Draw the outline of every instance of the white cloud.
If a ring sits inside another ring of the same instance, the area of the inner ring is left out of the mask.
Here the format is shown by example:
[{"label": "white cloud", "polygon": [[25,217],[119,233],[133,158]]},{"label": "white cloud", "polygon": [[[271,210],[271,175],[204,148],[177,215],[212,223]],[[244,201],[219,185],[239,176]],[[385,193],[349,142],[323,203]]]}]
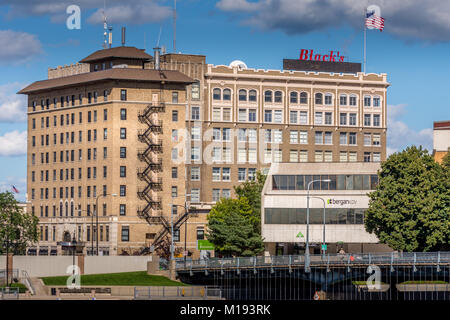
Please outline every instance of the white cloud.
[{"label": "white cloud", "polygon": [[17,94],[15,93],[25,86],[25,85],[18,83],[8,83],[10,84],[0,85],[0,122],[22,122],[27,120],[27,100],[26,96]]},{"label": "white cloud", "polygon": [[[70,5],[76,5],[80,6],[82,18],[86,15],[88,10],[97,9],[94,13],[87,18],[88,23],[103,23],[103,14],[104,0],[0,0],[0,4],[9,5],[8,17],[12,18],[19,16],[34,16],[49,15],[52,23],[64,23],[67,17],[66,8]],[[110,23],[124,23],[137,24],[157,22],[161,21],[172,15],[172,10],[170,6],[161,5],[160,3],[167,3],[167,1],[161,0],[108,0],[106,3],[106,14]]]},{"label": "white cloud", "polygon": [[3,136],[0,136],[0,156],[21,156],[26,155],[27,151],[27,131],[20,132],[16,130],[14,131],[5,133]]},{"label": "white cloud", "polygon": [[366,5],[378,5],[381,10],[381,15],[385,20],[385,28],[382,32],[388,32],[403,38],[436,41],[450,41],[450,1],[434,0],[389,0],[371,0],[370,2],[351,0],[261,0],[257,1],[239,0],[221,0],[216,4],[217,8],[225,12],[236,14],[242,14],[242,23],[250,25],[265,30],[281,30],[288,34],[301,34],[333,27],[338,27],[346,24],[360,30],[363,24],[363,13]]},{"label": "white cloud", "polygon": [[23,32],[19,32],[11,30],[0,30],[0,63],[21,63],[25,62],[29,60],[34,56],[39,55],[42,51],[42,46],[36,35],[31,34]]},{"label": "white cloud", "polygon": [[433,132],[432,128],[427,128],[417,131],[410,128],[406,123],[401,120],[402,116],[408,113],[406,109],[407,105],[403,104],[397,105],[388,105],[388,120],[387,127],[388,125],[387,138],[387,155],[403,150],[406,146],[414,145],[418,146],[421,145],[431,153],[432,152],[433,136]]}]

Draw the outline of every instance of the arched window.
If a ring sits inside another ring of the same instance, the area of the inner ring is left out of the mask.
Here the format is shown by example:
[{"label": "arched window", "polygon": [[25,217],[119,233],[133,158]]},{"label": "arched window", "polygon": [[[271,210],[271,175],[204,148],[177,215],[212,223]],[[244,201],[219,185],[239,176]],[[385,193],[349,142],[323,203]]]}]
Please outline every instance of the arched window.
[{"label": "arched window", "polygon": [[325,104],[327,105],[331,105],[332,103],[332,97],[333,97],[331,93],[326,93],[325,96]]},{"label": "arched window", "polygon": [[216,100],[221,100],[221,90],[219,88],[215,88],[214,90],[213,88],[213,99]]},{"label": "arched window", "polygon": [[65,216],[68,216],[68,211],[69,213],[68,206],[68,202],[65,202]]},{"label": "arched window", "polygon": [[347,105],[347,95],[345,94],[341,94],[340,97],[340,105],[344,106]]},{"label": "arched window", "polygon": [[357,96],[355,94],[351,94],[349,98],[349,105],[352,106],[357,106]]},{"label": "arched window", "polygon": [[374,96],[373,99],[373,107],[380,107],[380,97],[378,96]]},{"label": "arched window", "polygon": [[231,90],[229,89],[224,89],[223,92],[223,100],[229,101],[230,99],[231,101]]},{"label": "arched window", "polygon": [[277,103],[281,103],[282,101],[282,92],[280,91],[275,91],[275,101],[273,102]]},{"label": "arched window", "polygon": [[63,241],[65,242],[69,242],[71,241],[71,237],[69,232],[68,231],[64,231],[63,236]]},{"label": "arched window", "polygon": [[293,91],[293,92],[290,93],[290,103],[297,104],[298,102],[298,93]]},{"label": "arched window", "polygon": [[240,89],[239,92],[239,101],[247,101],[247,91],[243,89]]},{"label": "arched window", "polygon": [[323,104],[323,94],[321,93],[316,93],[315,96],[315,104]]},{"label": "arched window", "polygon": [[73,218],[74,214],[74,204],[75,203],[71,202],[70,207],[70,214]]},{"label": "arched window", "polygon": [[365,97],[364,95],[364,106],[369,107],[371,106],[371,96],[366,95]]},{"label": "arched window", "polygon": [[266,90],[264,94],[264,101],[267,102],[272,102],[272,91],[268,90]]},{"label": "arched window", "polygon": [[307,98],[308,96],[306,92],[301,92],[300,95],[300,103],[303,104],[307,104]]},{"label": "arched window", "polygon": [[59,216],[62,217],[63,215],[63,204],[64,203],[60,202],[59,211]]},{"label": "arched window", "polygon": [[249,101],[252,102],[256,102],[257,100],[257,94],[256,90],[250,90],[249,93]]}]

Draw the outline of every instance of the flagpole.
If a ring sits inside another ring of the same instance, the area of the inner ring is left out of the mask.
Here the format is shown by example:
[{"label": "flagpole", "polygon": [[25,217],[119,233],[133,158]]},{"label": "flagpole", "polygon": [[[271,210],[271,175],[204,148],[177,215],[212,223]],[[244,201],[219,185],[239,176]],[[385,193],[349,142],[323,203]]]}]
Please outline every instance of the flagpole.
[{"label": "flagpole", "polygon": [[366,72],[366,28],[367,30],[366,23],[366,18],[367,10],[365,7],[364,12],[364,22],[364,49],[363,66],[363,70],[365,74]]}]

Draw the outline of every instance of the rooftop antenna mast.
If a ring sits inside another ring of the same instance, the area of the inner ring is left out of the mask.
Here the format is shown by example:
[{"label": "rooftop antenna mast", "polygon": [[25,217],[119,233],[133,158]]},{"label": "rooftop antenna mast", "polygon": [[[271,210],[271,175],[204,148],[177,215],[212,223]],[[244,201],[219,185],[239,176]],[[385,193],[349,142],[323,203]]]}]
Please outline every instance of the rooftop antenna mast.
[{"label": "rooftop antenna mast", "polygon": [[177,19],[176,10],[176,0],[174,0],[174,5],[173,22],[174,35],[173,42],[173,50],[175,54],[176,52],[176,17]]},{"label": "rooftop antenna mast", "polygon": [[107,49],[108,45],[108,31],[107,20],[105,12],[106,8],[106,0],[104,1],[103,16],[104,24],[103,45],[103,49]]}]

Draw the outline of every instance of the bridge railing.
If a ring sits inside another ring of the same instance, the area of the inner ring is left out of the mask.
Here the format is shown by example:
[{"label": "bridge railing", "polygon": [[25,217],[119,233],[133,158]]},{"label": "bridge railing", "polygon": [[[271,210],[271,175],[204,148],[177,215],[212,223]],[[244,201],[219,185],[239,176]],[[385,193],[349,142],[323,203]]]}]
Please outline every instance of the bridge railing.
[{"label": "bridge railing", "polygon": [[[410,265],[421,264],[431,264],[450,263],[450,252],[392,252],[388,253],[359,253],[337,254],[315,255],[310,255],[310,262],[311,266],[336,265],[356,265],[360,264],[367,265],[373,264],[380,265],[391,265],[406,264]],[[248,268],[266,266],[264,267],[287,266],[296,266],[305,264],[305,259],[304,255],[285,255],[281,256],[267,256],[245,257],[215,258],[196,260],[189,260],[185,261],[181,260],[176,262],[176,269],[179,270],[205,269]]]}]

